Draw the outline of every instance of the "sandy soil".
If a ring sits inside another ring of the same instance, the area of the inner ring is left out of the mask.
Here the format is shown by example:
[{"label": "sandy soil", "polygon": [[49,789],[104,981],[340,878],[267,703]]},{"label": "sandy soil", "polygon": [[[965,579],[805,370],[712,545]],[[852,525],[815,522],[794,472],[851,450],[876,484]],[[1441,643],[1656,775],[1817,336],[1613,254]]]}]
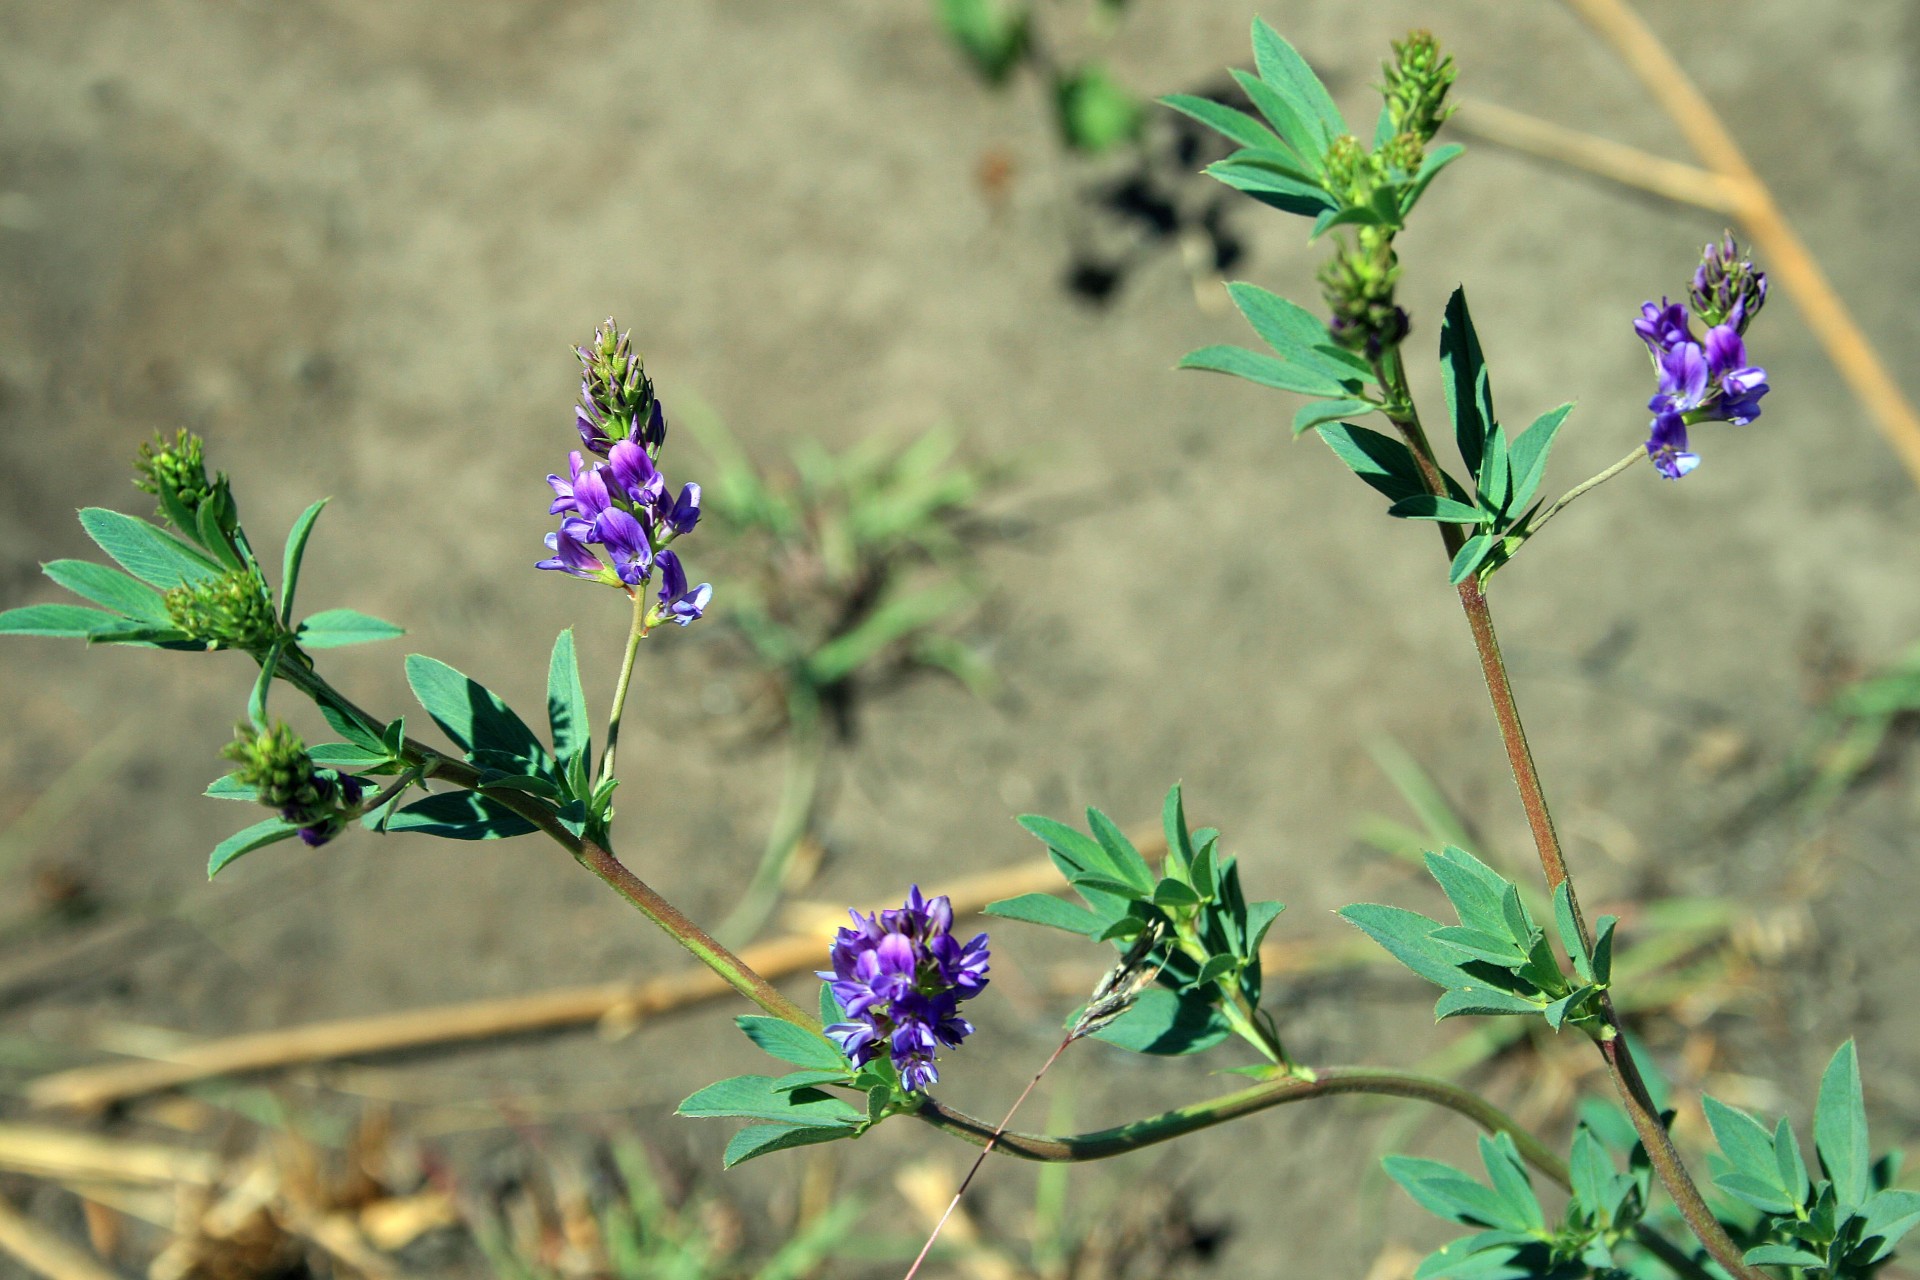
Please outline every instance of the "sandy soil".
[{"label": "sandy soil", "polygon": [[[1010,814],[1099,806],[1143,818],[1178,777],[1198,818],[1223,828],[1257,890],[1290,903],[1279,937],[1337,937],[1330,910],[1359,896],[1422,904],[1429,891],[1353,840],[1357,817],[1400,810],[1366,746],[1389,734],[1426,763],[1495,848],[1522,859],[1527,843],[1462,627],[1426,529],[1393,526],[1315,443],[1288,444],[1289,399],[1170,367],[1186,349],[1240,338],[1237,318],[1203,311],[1177,254],[1154,256],[1100,309],[1059,287],[1085,213],[1067,194],[1037,93],[985,94],[934,35],[924,4],[306,0],[299,4],[14,0],[0,26],[0,606],[55,598],[37,563],[89,552],[72,509],[133,502],[124,461],[153,430],[198,429],[269,542],[314,495],[331,494],[302,594],[404,621],[407,641],[531,703],[554,631],[576,624],[603,698],[624,623],[618,603],[530,570],[546,522],[544,477],[568,448],[573,343],[610,311],[634,328],[665,396],[709,401],[757,451],[956,423],[974,454],[1027,460],[1019,509],[1043,519],[1034,536],[986,552],[997,595],[979,630],[1015,697],[1000,707],[924,682],[872,708],[825,832],[834,854],[810,897],[857,900],[1034,855]],[[1811,905],[1812,939],[1775,998],[1721,1016],[1727,1067],[1779,1083],[1752,1100],[1805,1116],[1818,1070],[1843,1034],[1858,1033],[1882,1141],[1911,1138],[1920,1113],[1914,766],[1900,760],[1826,826],[1725,830],[1809,717],[1810,645],[1875,664],[1920,635],[1920,500],[1787,305],[1776,304],[1750,338],[1775,387],[1760,425],[1706,434],[1702,469],[1680,487],[1638,473],[1564,518],[1496,590],[1536,749],[1596,903],[1680,889],[1776,908],[1790,890]],[[250,682],[245,662],[12,641],[0,653],[0,820],[18,813],[104,740],[91,785],[3,869],[15,904],[49,863],[90,885],[106,914],[171,921],[151,943],[4,1015],[9,1044],[84,1046],[129,1023],[208,1035],[677,967],[674,948],[545,847],[351,839],[314,854],[276,849],[206,887],[201,862],[234,811],[198,799]],[[1645,359],[1625,324],[1641,299],[1676,289],[1719,222],[1481,147],[1437,184],[1404,248],[1419,349],[1430,351],[1446,291],[1466,281],[1510,419],[1577,398],[1551,477],[1567,484],[1615,459],[1644,427]],[[1897,370],[1916,348],[1920,20],[1902,0],[1699,2],[1652,14],[1718,103]],[[1363,1275],[1382,1241],[1433,1235],[1394,1195],[1352,1199],[1389,1112],[1292,1111],[1075,1176],[1076,1204],[1094,1208],[1138,1179],[1186,1181],[1230,1233],[1220,1275]],[[644,697],[665,734],[636,749],[624,846],[641,873],[696,914],[718,913],[753,860],[778,787],[778,760],[702,709],[702,687],[728,678],[697,627],[648,653]],[[1422,22],[1457,50],[1467,93],[1681,156],[1630,77],[1553,5],[1392,3],[1264,6],[1357,110],[1388,38]],[[563,1095],[715,1163],[727,1127],[666,1120],[672,1099],[752,1055],[715,1009],[608,1043],[583,1035],[400,1063],[379,1086],[414,1100]],[[992,1112],[1044,1053],[1058,1011],[1035,975],[1065,951],[1008,927],[977,1044],[954,1060],[945,1097]],[[1415,1062],[1440,1041],[1412,987],[1377,983],[1283,993],[1290,1041],[1310,1060]],[[1244,3],[1140,3],[1111,52],[1118,74],[1156,94],[1198,86],[1247,54]],[[1069,1057],[1056,1086],[1082,1127],[1114,1122],[1221,1088],[1197,1069],[1094,1050]],[[1245,276],[1304,297],[1318,256],[1293,220],[1239,208]],[[398,646],[341,653],[335,678],[377,708],[405,706]],[[863,1179],[937,1144],[898,1124],[860,1150]],[[996,1168],[982,1205],[1017,1230],[1028,1174]],[[783,1195],[794,1168],[772,1159],[733,1176],[748,1201]],[[1005,200],[984,196],[975,173],[990,150],[1013,161]]]}]

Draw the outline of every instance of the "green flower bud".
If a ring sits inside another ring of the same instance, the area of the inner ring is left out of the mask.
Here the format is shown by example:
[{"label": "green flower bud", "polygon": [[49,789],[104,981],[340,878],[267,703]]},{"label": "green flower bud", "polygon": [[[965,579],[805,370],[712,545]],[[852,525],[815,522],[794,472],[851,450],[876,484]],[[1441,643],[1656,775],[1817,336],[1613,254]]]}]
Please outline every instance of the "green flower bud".
[{"label": "green flower bud", "polygon": [[179,524],[172,507],[176,506],[186,515],[188,528],[201,505],[213,496],[215,485],[205,470],[203,440],[182,428],[170,443],[156,431],[153,441],[141,445],[135,464],[135,487],[160,499],[160,515]]},{"label": "green flower bud", "polygon": [[233,570],[209,580],[183,585],[163,594],[163,602],[175,627],[193,639],[204,642],[208,648],[224,648],[257,651],[267,648],[282,630],[265,581],[257,569]]},{"label": "green flower bud", "polygon": [[635,437],[656,452],[665,431],[657,410],[653,384],[645,372],[642,359],[633,349],[630,332],[619,333],[611,316],[602,324],[588,344],[575,349],[584,371],[581,390],[582,434],[590,449],[605,453],[605,445],[595,449],[596,435],[608,443]]},{"label": "green flower bud", "polygon": [[1395,288],[1400,268],[1389,237],[1376,228],[1362,228],[1355,244],[1341,246],[1318,276],[1332,317],[1329,329],[1340,344],[1373,359],[1405,339],[1410,328],[1406,313],[1395,303]]},{"label": "green flower bud", "polygon": [[236,764],[236,774],[242,783],[254,787],[260,804],[289,811],[289,820],[303,820],[324,813],[332,807],[333,788],[327,780],[316,776],[314,765],[301,738],[285,722],[277,722],[263,733],[246,724],[237,725],[235,740],[222,749],[222,756]]},{"label": "green flower bud", "polygon": [[1395,133],[1414,135],[1424,147],[1454,111],[1445,101],[1458,72],[1451,58],[1443,54],[1432,33],[1418,29],[1393,45],[1394,59],[1383,64],[1385,82],[1381,89]]}]

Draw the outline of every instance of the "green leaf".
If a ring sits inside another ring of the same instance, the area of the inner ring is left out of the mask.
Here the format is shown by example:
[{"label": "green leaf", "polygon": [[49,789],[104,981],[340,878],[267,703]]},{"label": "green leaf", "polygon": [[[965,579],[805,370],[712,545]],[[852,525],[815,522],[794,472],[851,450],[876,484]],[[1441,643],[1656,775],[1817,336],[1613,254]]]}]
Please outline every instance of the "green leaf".
[{"label": "green leaf", "polygon": [[1574,407],[1572,403],[1566,403],[1540,416],[1514,441],[1509,459],[1513,477],[1513,492],[1507,509],[1517,510],[1524,507],[1532,500],[1544,477],[1548,455],[1558,430]]},{"label": "green leaf", "polygon": [[1088,807],[1087,814],[1090,830],[1106,853],[1126,884],[1144,893],[1149,893],[1154,889],[1155,880],[1152,870],[1122,830],[1105,814],[1096,808]]},{"label": "green leaf", "polygon": [[1297,112],[1311,131],[1312,149],[1302,146],[1301,151],[1313,156],[1324,156],[1332,142],[1349,131],[1341,114],[1319,78],[1293,47],[1261,18],[1255,18],[1253,25],[1253,44],[1257,71],[1261,79],[1281,95]]},{"label": "green leaf", "polygon": [[1781,1180],[1779,1162],[1772,1134],[1749,1114],[1729,1106],[1710,1096],[1702,1096],[1702,1109],[1716,1140],[1734,1170],[1778,1192],[1787,1205],[1781,1212],[1791,1211],[1795,1207],[1792,1194]]},{"label": "green leaf", "polygon": [[91,507],[80,510],[79,521],[95,543],[133,576],[163,590],[215,578],[223,571],[214,560],[146,521],[108,509]]},{"label": "green leaf", "polygon": [[1293,433],[1296,437],[1311,429],[1324,427],[1337,419],[1362,416],[1378,411],[1379,406],[1369,401],[1357,399],[1336,399],[1311,402],[1304,405],[1295,413],[1292,426]]},{"label": "green leaf", "polygon": [[[1465,927],[1495,936],[1512,936],[1506,906],[1507,891],[1513,886],[1500,874],[1465,850],[1449,845],[1440,852],[1426,854],[1424,861],[1428,871],[1439,884]],[[1523,953],[1531,937],[1515,938]]]},{"label": "green leaf", "polygon": [[254,786],[242,783],[236,774],[229,774],[217,779],[208,786],[203,794],[208,797],[234,801],[257,802],[258,792]]},{"label": "green leaf", "polygon": [[1163,834],[1167,845],[1166,872],[1191,884],[1191,865],[1194,852],[1184,812],[1183,799],[1180,785],[1176,783],[1169,790],[1163,802]]},{"label": "green leaf", "polygon": [[1484,357],[1471,320],[1463,287],[1456,289],[1450,298],[1443,321],[1440,351],[1445,374],[1444,388],[1450,419],[1454,427],[1458,447],[1470,474],[1478,480],[1495,420]]},{"label": "green leaf", "polygon": [[1512,969],[1525,961],[1525,955],[1514,941],[1503,934],[1497,936],[1462,926],[1437,928],[1432,935],[1433,940],[1455,949],[1474,959],[1482,960],[1504,968]]},{"label": "green leaf", "polygon": [[1187,908],[1198,906],[1201,901],[1200,897],[1191,887],[1180,881],[1169,877],[1161,879],[1153,889],[1152,900],[1155,905],[1164,908]]},{"label": "green leaf", "polygon": [[1861,1223],[1860,1237],[1863,1245],[1877,1240],[1878,1244],[1867,1251],[1867,1264],[1882,1260],[1890,1254],[1901,1238],[1920,1223],[1920,1192],[1892,1189],[1884,1189],[1869,1197],[1858,1212]]},{"label": "green leaf", "polygon": [[1366,933],[1415,974],[1442,987],[1454,987],[1461,979],[1457,952],[1435,941],[1432,936],[1441,926],[1435,921],[1418,913],[1396,907],[1378,904],[1356,904],[1339,909],[1338,915]]},{"label": "green leaf", "polygon": [[1805,1204],[1811,1190],[1808,1174],[1797,1140],[1786,1118],[1782,1117],[1778,1123],[1772,1139],[1779,1184],[1796,1206]]},{"label": "green leaf", "polygon": [[0,612],[0,635],[15,635],[54,638],[87,638],[91,633],[120,625],[124,621],[119,615],[81,606],[61,604],[31,605]]},{"label": "green leaf", "polygon": [[1572,1193],[1577,1201],[1602,1224],[1609,1222],[1613,1207],[1612,1189],[1618,1173],[1611,1159],[1589,1129],[1583,1125],[1577,1128],[1573,1139],[1568,1167]]},{"label": "green leaf", "polygon": [[1456,500],[1422,492],[1397,501],[1387,513],[1395,518],[1430,520],[1466,524],[1490,524],[1494,518],[1492,513]]},{"label": "green leaf", "polygon": [[1850,1039],[1837,1051],[1821,1080],[1814,1118],[1815,1144],[1823,1166],[1832,1181],[1841,1214],[1851,1213],[1863,1203],[1870,1191],[1869,1168],[1871,1162],[1863,1097],[1855,1045]]},{"label": "green leaf", "polygon": [[1211,128],[1243,147],[1257,150],[1272,149],[1287,149],[1287,144],[1275,133],[1252,117],[1234,108],[1208,98],[1177,94],[1160,98],[1161,103]]},{"label": "green leaf", "polygon": [[1823,1256],[1795,1246],[1783,1244],[1766,1244],[1748,1250],[1743,1256],[1743,1261],[1750,1265],[1780,1265],[1800,1267],[1826,1267],[1827,1259]]},{"label": "green leaf", "polygon": [[1296,179],[1271,166],[1252,162],[1228,160],[1208,165],[1204,172],[1225,185],[1283,212],[1302,217],[1316,218],[1338,205],[1318,184]]},{"label": "green leaf", "polygon": [[1741,1172],[1725,1172],[1712,1179],[1716,1187],[1731,1196],[1766,1213],[1791,1214],[1795,1207],[1790,1198],[1773,1184],[1772,1177],[1762,1178]]},{"label": "green leaf", "polygon": [[439,726],[463,750],[489,749],[546,768],[550,760],[543,746],[521,719],[495,694],[448,665],[423,655],[408,655],[405,665],[408,682],[417,699]]},{"label": "green leaf", "polygon": [[1217,897],[1218,887],[1215,869],[1216,863],[1217,839],[1197,841],[1199,847],[1191,864],[1190,880],[1196,890],[1204,899],[1211,900]]},{"label": "green leaf", "polygon": [[324,767],[349,772],[361,772],[392,763],[392,758],[385,750],[373,751],[352,743],[315,744],[307,752],[314,763]]},{"label": "green leaf", "polygon": [[1477,478],[1477,487],[1481,506],[1488,512],[1497,514],[1506,512],[1511,488],[1511,475],[1508,449],[1505,432],[1497,426],[1489,433],[1486,454]]},{"label": "green leaf", "polygon": [[1556,929],[1563,948],[1581,980],[1588,982],[1595,981],[1591,964],[1581,939],[1576,918],[1573,912],[1569,887],[1564,880],[1554,891],[1553,906]]},{"label": "green leaf", "polygon": [[[1316,176],[1323,172],[1326,147],[1318,140],[1317,131],[1302,111],[1281,92],[1256,75],[1235,67],[1230,73],[1242,91],[1285,146]],[[1324,203],[1332,203],[1323,191],[1320,196]]]},{"label": "green leaf", "polygon": [[1547,1002],[1543,1000],[1531,1000],[1487,985],[1473,978],[1465,978],[1462,982],[1443,993],[1435,1007],[1437,1021],[1456,1016],[1483,1015],[1491,1016],[1540,1014],[1544,1012]]},{"label": "green leaf", "polygon": [[1237,957],[1230,955],[1213,955],[1201,966],[1194,980],[1194,985],[1201,986],[1215,982],[1237,970],[1241,962]]},{"label": "green leaf", "polygon": [[730,1139],[723,1156],[723,1167],[730,1168],[749,1160],[778,1151],[854,1137],[854,1131],[839,1125],[824,1126],[816,1125],[760,1124],[742,1129]]},{"label": "green leaf", "polygon": [[1144,1054],[1171,1056],[1197,1053],[1214,1046],[1231,1034],[1230,1026],[1214,1006],[1211,994],[1184,997],[1163,986],[1153,986],[1144,991],[1128,1011],[1093,1036],[1123,1049]]},{"label": "green leaf", "polygon": [[310,649],[329,649],[392,639],[405,634],[404,629],[396,625],[351,609],[342,608],[322,611],[309,616],[299,624],[296,641],[303,647]]},{"label": "green leaf", "polygon": [[1371,368],[1357,356],[1333,344],[1331,334],[1320,317],[1290,301],[1248,282],[1233,282],[1228,285],[1230,297],[1261,339],[1282,359],[1325,377],[1337,386],[1371,376]]},{"label": "green leaf", "polygon": [[850,1076],[854,1068],[843,1058],[837,1068],[812,1068],[788,1073],[775,1079],[774,1088],[781,1092],[790,1092],[798,1088],[845,1082]]},{"label": "green leaf", "polygon": [[1339,397],[1346,389],[1340,382],[1316,369],[1289,363],[1276,358],[1234,346],[1217,345],[1203,348],[1190,353],[1179,362],[1178,368],[1218,372],[1241,378],[1271,388],[1320,397]]},{"label": "green leaf", "polygon": [[1020,826],[1045,844],[1070,880],[1076,875],[1094,874],[1115,880],[1124,879],[1103,847],[1095,839],[1054,819],[1039,815],[1023,815],[1017,819]]},{"label": "green leaf", "polygon": [[121,615],[170,627],[172,623],[158,592],[138,580],[109,567],[87,561],[67,559],[50,562],[41,566],[47,577],[69,591]]},{"label": "green leaf", "polygon": [[284,547],[280,599],[280,612],[283,625],[291,625],[296,589],[306,546],[315,522],[330,499],[323,498],[310,505],[293,524]]},{"label": "green leaf", "polygon": [[1441,170],[1465,152],[1465,148],[1457,144],[1444,144],[1426,155],[1419,170],[1408,185],[1402,189],[1399,201],[1400,215],[1403,220],[1409,213]]},{"label": "green leaf", "polygon": [[1087,64],[1057,78],[1054,86],[1057,117],[1062,137],[1070,148],[1094,154],[1108,151],[1137,137],[1145,118],[1142,103],[1097,64]]},{"label": "green leaf", "polygon": [[1321,425],[1316,431],[1341,461],[1363,481],[1395,503],[1426,493],[1425,484],[1413,455],[1404,443],[1376,431],[1346,423]]},{"label": "green leaf", "polygon": [[547,705],[554,755],[563,762],[578,754],[590,754],[591,721],[580,676],[572,631],[569,627],[557,636],[549,663]]},{"label": "green leaf", "polygon": [[835,1045],[820,1034],[806,1030],[782,1019],[756,1015],[741,1015],[734,1019],[740,1030],[763,1051],[783,1061],[804,1067],[850,1070],[848,1061]]},{"label": "green leaf", "polygon": [[212,878],[233,861],[256,849],[294,837],[300,828],[296,825],[276,817],[252,825],[222,841],[211,854],[208,866],[208,878]]},{"label": "green leaf", "polygon": [[1510,1135],[1500,1133],[1492,1136],[1482,1135],[1478,1141],[1479,1151],[1494,1190],[1513,1211],[1520,1226],[1514,1223],[1514,1229],[1537,1232],[1545,1228],[1544,1214],[1532,1190],[1524,1164]]},{"label": "green leaf", "polygon": [[818,999],[818,1009],[820,1020],[824,1027],[848,1021],[846,1013],[833,994],[830,984],[822,983]]},{"label": "green leaf", "polygon": [[[409,832],[458,840],[487,840],[512,838],[538,830],[534,824],[483,796],[471,792],[459,791],[437,794],[400,809],[386,821],[385,829],[390,832]],[[368,813],[362,821],[370,824],[375,816]]]},{"label": "green leaf", "polygon": [[1284,904],[1273,900],[1255,901],[1248,906],[1245,922],[1243,926],[1244,944],[1240,955],[1249,960],[1257,957],[1261,943],[1274,922],[1285,909]]},{"label": "green leaf", "polygon": [[697,1118],[733,1117],[771,1121],[788,1125],[838,1124],[850,1128],[860,1123],[864,1116],[839,1098],[814,1089],[779,1092],[774,1078],[760,1075],[745,1075],[722,1080],[698,1090],[680,1103],[675,1114]]},{"label": "green leaf", "polygon": [[1097,936],[1109,923],[1084,908],[1047,894],[1031,893],[992,903],[985,907],[985,914],[1064,930],[1089,937]]},{"label": "green leaf", "polygon": [[1487,558],[1499,545],[1500,539],[1497,535],[1480,534],[1466,540],[1451,563],[1449,575],[1450,584],[1458,585],[1476,572]]},{"label": "green leaf", "polygon": [[1391,1154],[1382,1161],[1385,1171],[1421,1206],[1448,1220],[1467,1225],[1489,1226],[1522,1233],[1531,1231],[1531,1215],[1509,1203],[1501,1193],[1482,1184],[1466,1174],[1440,1162]]},{"label": "green leaf", "polygon": [[1603,987],[1610,984],[1611,972],[1611,961],[1617,916],[1602,916],[1597,922],[1595,943],[1591,964],[1594,982]]},{"label": "green leaf", "polygon": [[378,734],[370,732],[344,710],[323,699],[317,699],[316,704],[329,725],[345,739],[369,751],[385,751],[385,745]]}]

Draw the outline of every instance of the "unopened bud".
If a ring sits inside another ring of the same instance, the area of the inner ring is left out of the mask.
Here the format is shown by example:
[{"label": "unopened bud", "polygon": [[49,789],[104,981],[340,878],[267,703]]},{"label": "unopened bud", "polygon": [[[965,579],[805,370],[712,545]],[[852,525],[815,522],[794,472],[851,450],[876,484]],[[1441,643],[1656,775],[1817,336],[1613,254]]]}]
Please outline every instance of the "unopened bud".
[{"label": "unopened bud", "polygon": [[1395,133],[1415,135],[1423,146],[1430,141],[1454,111],[1445,101],[1458,72],[1451,58],[1445,55],[1430,32],[1418,29],[1393,45],[1394,58],[1382,65],[1386,81],[1381,88]]},{"label": "unopened bud", "polygon": [[163,602],[174,627],[194,640],[205,643],[207,647],[259,651],[269,646],[280,633],[281,626],[266,585],[258,569],[232,570],[214,578],[181,586],[164,593]]},{"label": "unopened bud", "polygon": [[1767,293],[1767,279],[1765,273],[1757,269],[1729,231],[1721,242],[1708,244],[1693,278],[1689,294],[1690,308],[1709,328],[1728,323],[1741,335],[1764,305]]}]

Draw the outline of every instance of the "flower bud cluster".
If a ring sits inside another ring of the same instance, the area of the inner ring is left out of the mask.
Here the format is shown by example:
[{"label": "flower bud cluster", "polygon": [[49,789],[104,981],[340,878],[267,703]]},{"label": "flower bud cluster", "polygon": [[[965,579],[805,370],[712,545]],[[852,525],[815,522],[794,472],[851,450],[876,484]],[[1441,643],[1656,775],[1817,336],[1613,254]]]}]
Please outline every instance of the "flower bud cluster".
[{"label": "flower bud cluster", "polygon": [[237,728],[235,740],[222,750],[223,757],[237,764],[236,777],[245,785],[254,786],[259,803],[279,811],[282,819],[299,827],[300,840],[315,848],[331,840],[358,811],[363,789],[359,779],[333,771],[316,769],[300,737],[281,721],[262,732],[244,723]]},{"label": "flower bud cluster", "polygon": [[231,570],[211,579],[186,584],[163,593],[163,603],[175,628],[212,649],[237,649],[255,652],[265,649],[282,631],[266,582],[256,567],[241,570]]},{"label": "flower bud cluster", "polygon": [[[1729,233],[1721,244],[1707,244],[1689,294],[1690,307],[1664,298],[1659,304],[1645,302],[1633,327],[1650,351],[1659,387],[1648,403],[1654,415],[1646,448],[1658,472],[1671,479],[1679,479],[1697,467],[1700,458],[1689,450],[1688,426],[1708,421],[1724,421],[1743,426],[1761,416],[1760,400],[1769,390],[1765,369],[1749,364],[1742,335],[1765,301],[1766,282]],[[1690,324],[1695,317],[1708,327],[1703,339],[1696,339]]]},{"label": "flower bud cluster", "polygon": [[1411,327],[1406,312],[1395,302],[1395,287],[1401,270],[1389,237],[1377,228],[1363,227],[1352,245],[1342,244],[1318,275],[1331,315],[1330,330],[1338,343],[1373,360],[1405,339]]},{"label": "flower bud cluster", "polygon": [[135,487],[161,500],[161,515],[169,515],[169,498],[190,516],[196,515],[201,505],[213,495],[215,485],[205,470],[203,441],[183,428],[179,430],[171,444],[156,432],[153,441],[141,445],[135,464]]},{"label": "flower bud cluster", "polygon": [[1427,30],[1414,30],[1405,40],[1393,42],[1394,59],[1382,65],[1386,82],[1380,87],[1394,132],[1415,137],[1422,146],[1431,141],[1455,109],[1445,103],[1458,72],[1451,58],[1442,52],[1435,37]]},{"label": "flower bud cluster", "polygon": [[587,346],[575,349],[585,371],[575,423],[586,452],[571,452],[568,476],[547,476],[555,496],[548,513],[562,516],[559,529],[545,538],[552,555],[535,566],[635,592],[649,584],[657,567],[660,573],[660,594],[645,619],[648,627],[671,621],[683,626],[701,617],[712,593],[709,583],[691,587],[677,553],[667,545],[693,530],[700,516],[701,486],[690,482],[674,492],[657,466],[667,433],[665,414],[628,334],[618,334],[610,318]]}]

